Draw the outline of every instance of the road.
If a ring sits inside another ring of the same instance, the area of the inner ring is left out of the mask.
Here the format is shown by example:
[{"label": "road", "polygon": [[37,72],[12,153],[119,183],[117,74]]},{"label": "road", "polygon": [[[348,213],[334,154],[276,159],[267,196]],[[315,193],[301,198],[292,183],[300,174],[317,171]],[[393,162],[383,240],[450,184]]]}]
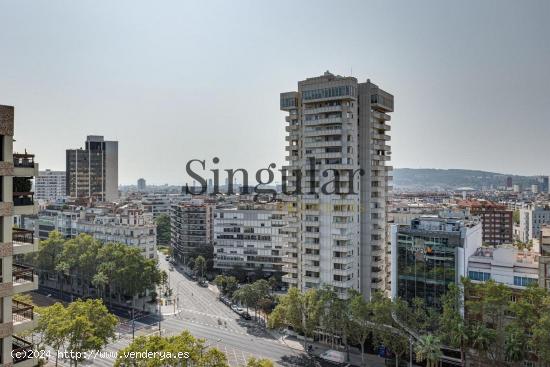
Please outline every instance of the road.
[{"label": "road", "polygon": [[[301,353],[290,348],[282,342],[276,339],[252,321],[244,321],[228,307],[219,301],[213,291],[199,286],[193,281],[187,278],[180,269],[169,270],[170,266],[161,253],[158,260],[160,269],[166,270],[169,275],[170,286],[179,299],[178,311],[174,314],[162,316],[161,325],[162,335],[174,335],[188,329],[195,337],[206,339],[206,345],[216,347],[226,354],[231,367],[244,366],[249,357],[267,358],[277,362],[284,356],[298,355]],[[103,352],[113,353],[127,346],[132,340],[131,321],[119,327],[120,337],[105,348]],[[139,319],[136,323],[136,335],[141,335],[158,332],[158,317],[154,315]],[[98,358],[87,361],[82,364],[97,366],[113,366],[114,358]],[[69,365],[68,361],[64,362],[60,361],[60,365],[65,366]],[[167,309],[173,308],[165,306],[162,313],[166,313]]]}]

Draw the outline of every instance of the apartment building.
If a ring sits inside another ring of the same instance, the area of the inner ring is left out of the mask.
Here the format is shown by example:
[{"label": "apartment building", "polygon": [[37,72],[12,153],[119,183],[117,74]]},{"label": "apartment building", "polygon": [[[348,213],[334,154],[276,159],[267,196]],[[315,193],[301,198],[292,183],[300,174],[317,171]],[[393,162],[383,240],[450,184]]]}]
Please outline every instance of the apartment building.
[{"label": "apartment building", "polygon": [[459,284],[461,277],[466,275],[468,259],[482,243],[482,228],[478,218],[431,216],[422,216],[413,220],[410,225],[393,225],[391,231],[391,278],[392,299],[398,297],[410,302],[415,298],[423,299],[429,307],[440,308],[442,299],[450,283]]},{"label": "apartment building", "polygon": [[224,271],[228,271],[237,267],[249,271],[259,271],[270,274],[282,272],[284,248],[286,237],[286,212],[282,203],[261,204],[249,203],[243,203],[229,208],[214,209],[214,268]]},{"label": "apartment building", "polygon": [[539,254],[528,250],[519,250],[511,245],[504,245],[496,248],[490,247],[480,247],[468,258],[468,270],[467,275],[473,282],[482,282],[491,279],[498,283],[504,284],[513,289],[525,289],[528,285],[538,283],[539,268]]},{"label": "apartment building", "polygon": [[77,234],[86,233],[103,243],[120,243],[139,248],[143,256],[149,259],[153,259],[157,258],[157,240],[156,225],[154,222],[152,214],[144,212],[142,209],[125,205],[113,211],[108,211],[88,209],[82,212],[75,225]]},{"label": "apartment building", "polygon": [[66,197],[66,171],[54,171],[47,169],[47,170],[39,172],[39,176],[35,178],[35,198],[38,200],[42,200],[50,202],[55,202],[55,201]]},{"label": "apartment building", "polygon": [[34,217],[24,219],[24,227],[38,234],[39,239],[47,239],[50,233],[55,230],[61,233],[65,238],[70,239],[82,233],[88,234],[103,243],[120,243],[139,248],[145,258],[157,258],[156,225],[152,214],[146,211],[140,206],[129,204],[118,206],[111,205],[107,206],[86,207],[72,204],[50,204]]},{"label": "apartment building", "polygon": [[66,150],[66,195],[75,198],[92,198],[99,201],[115,201],[119,198],[118,191],[118,141],[105,141],[103,136],[93,136],[91,135],[87,137],[84,149],[70,149]]},{"label": "apartment building", "polygon": [[38,365],[38,361],[34,359],[31,352],[34,348],[33,343],[26,337],[22,337],[23,333],[36,327],[33,306],[13,299],[17,294],[37,289],[38,285],[38,278],[32,268],[20,264],[20,257],[25,254],[37,251],[38,243],[32,232],[13,228],[13,215],[31,215],[36,213],[37,207],[34,201],[34,194],[31,190],[33,177],[38,176],[38,164],[34,162],[34,155],[25,153],[21,154],[13,153],[14,119],[14,107],[0,105],[0,222],[0,259],[1,263],[0,304],[0,362],[2,366],[15,366],[26,367]]},{"label": "apartment building", "polygon": [[539,238],[541,232],[541,228],[546,225],[550,225],[550,205],[546,203],[544,204],[529,204],[520,209],[520,217],[519,236],[521,241],[526,242]]},{"label": "apartment building", "polygon": [[391,167],[386,164],[390,159],[389,112],[393,112],[393,97],[368,80],[360,84],[356,78],[338,76],[328,73],[298,82],[298,90],[280,94],[280,109],[289,113],[286,119],[287,164],[283,168],[287,170],[286,184],[287,200],[289,207],[289,238],[286,253],[283,281],[300,289],[319,288],[325,284],[333,286],[341,297],[346,297],[348,289],[360,290],[368,299],[374,290],[385,290],[387,198]]},{"label": "apartment building", "polygon": [[548,289],[550,292],[550,226],[546,226],[541,229],[540,238],[540,247],[539,270],[539,286]]},{"label": "apartment building", "polygon": [[460,207],[469,209],[472,215],[477,216],[481,219],[483,234],[483,241],[485,244],[492,245],[508,244],[513,242],[513,212],[508,209],[506,205],[502,205],[486,200],[464,200],[457,203]]},{"label": "apartment building", "polygon": [[171,210],[170,214],[171,222],[171,246],[173,250],[173,255],[176,259],[186,265],[190,259],[201,255],[205,257],[211,257],[213,250],[213,216],[215,205],[207,200],[194,199],[192,200],[171,205]]}]

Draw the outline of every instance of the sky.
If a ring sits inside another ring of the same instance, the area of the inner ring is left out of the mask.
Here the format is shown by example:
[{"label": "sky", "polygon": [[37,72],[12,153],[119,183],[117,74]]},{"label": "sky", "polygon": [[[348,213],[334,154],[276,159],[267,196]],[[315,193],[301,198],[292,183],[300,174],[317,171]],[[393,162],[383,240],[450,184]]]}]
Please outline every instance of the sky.
[{"label": "sky", "polygon": [[[132,185],[140,176],[155,184],[181,184],[187,181],[184,164],[191,159],[205,159],[208,168],[246,168],[253,172],[274,162],[279,169],[284,161],[285,113],[279,110],[279,92],[296,90],[298,81],[330,71],[340,75],[351,75],[364,82],[367,78],[395,96],[395,111],[392,115],[392,163],[393,167],[478,169],[513,174],[550,174],[550,1],[509,1],[505,0],[429,1],[175,1],[0,1],[0,104],[16,106],[15,150],[34,152],[41,169],[65,170],[65,149],[82,147],[87,135],[103,135],[108,140],[119,140],[119,182]],[[214,156],[221,158],[216,167],[211,163]]]}]

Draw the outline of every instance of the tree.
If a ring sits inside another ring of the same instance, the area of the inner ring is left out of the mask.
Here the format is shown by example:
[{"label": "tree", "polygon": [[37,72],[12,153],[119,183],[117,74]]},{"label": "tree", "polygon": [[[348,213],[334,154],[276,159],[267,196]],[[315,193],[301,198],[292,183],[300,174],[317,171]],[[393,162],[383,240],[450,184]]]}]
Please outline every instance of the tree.
[{"label": "tree", "polygon": [[372,297],[370,304],[372,322],[374,324],[372,332],[374,341],[388,348],[396,356],[396,366],[398,366],[400,360],[403,356],[410,348],[409,339],[401,329],[400,325],[396,325],[391,313],[399,314],[399,317],[403,317],[403,313],[409,312],[405,301],[399,300],[393,302],[381,292],[375,292]]},{"label": "tree", "polygon": [[435,367],[442,356],[441,347],[441,342],[439,338],[433,335],[429,334],[430,335],[423,335],[415,346],[416,357],[418,361],[427,361],[427,367]]},{"label": "tree", "polygon": [[[291,326],[297,331],[304,334],[305,337],[312,337],[315,329],[319,324],[319,295],[317,289],[310,289],[303,293],[293,286],[286,295],[279,298],[279,303],[275,308],[269,320],[269,328],[277,328]],[[308,343],[304,338],[304,346]]]},{"label": "tree", "polygon": [[273,362],[267,359],[257,359],[253,357],[250,357],[247,362],[247,363],[246,367],[274,367],[274,366]]},{"label": "tree", "polygon": [[36,330],[42,334],[43,341],[54,349],[56,353],[56,358],[55,365],[58,366],[58,353],[68,339],[68,323],[66,317],[66,310],[61,303],[56,303],[53,305],[48,307],[40,308],[36,311],[40,314]]},{"label": "tree", "polygon": [[[71,357],[76,366],[83,357],[83,353],[95,350],[100,350],[111,340],[115,338],[115,329],[117,322],[117,318],[108,312],[107,308],[103,304],[101,300],[78,300],[65,307],[60,303],[56,303],[51,306],[39,309],[40,318],[38,320],[37,331],[42,332],[44,342],[53,348],[58,352],[63,346],[76,353],[81,353],[81,357],[74,355]],[[58,361],[56,352],[56,366]]]},{"label": "tree", "polygon": [[55,267],[55,270],[58,272],[60,280],[60,284],[61,298],[63,298],[63,289],[65,277],[69,275],[69,270],[70,268],[68,263],[64,261],[60,261]]},{"label": "tree", "polygon": [[92,285],[98,289],[100,293],[98,293],[101,298],[104,296],[106,286],[107,286],[109,279],[102,271],[100,271],[93,276],[92,281]]},{"label": "tree", "polygon": [[[137,338],[127,347],[119,351],[119,356],[115,363],[115,367],[130,366],[149,367],[172,366],[181,366],[182,358],[178,357],[178,353],[186,353],[184,359],[188,361],[190,365],[201,367],[229,367],[226,356],[222,352],[215,348],[208,348],[203,339],[198,339],[193,336],[187,331],[184,331],[179,335],[167,337],[156,336],[141,336]],[[158,353],[152,357],[145,355],[144,351]]]},{"label": "tree", "polygon": [[484,347],[487,346],[487,350],[477,349],[479,358],[487,364],[507,364],[506,359],[507,321],[510,310],[511,291],[506,285],[497,283],[493,280],[478,284],[471,283],[469,280],[464,280],[465,293],[468,294],[466,304],[467,316],[469,320],[476,320],[471,322],[475,329],[469,333],[480,333],[487,340],[475,341],[471,335],[469,340]]},{"label": "tree", "polygon": [[203,256],[199,256],[195,259],[194,264],[194,270],[198,273],[199,273],[201,278],[204,278],[204,272],[206,265],[206,261],[204,257]]},{"label": "tree", "polygon": [[349,330],[349,334],[352,341],[360,345],[361,349],[361,360],[364,364],[364,347],[368,337],[371,332],[371,328],[370,324],[371,318],[371,308],[369,303],[365,299],[362,294],[356,291],[348,291],[349,297],[349,303],[348,310],[350,317]]},{"label": "tree", "polygon": [[171,226],[170,217],[166,214],[162,214],[157,217],[155,221],[157,226],[157,244],[161,246],[169,246],[171,238]]},{"label": "tree", "polygon": [[[118,320],[114,315],[110,314],[101,300],[89,300],[84,301],[78,300],[69,304],[64,313],[66,316],[66,328],[63,329],[66,334],[68,346],[68,350],[83,354],[95,350],[100,350],[111,340],[115,339],[115,330]],[[76,366],[81,359],[75,356],[73,360]]]},{"label": "tree", "polygon": [[461,360],[464,360],[465,352],[465,344],[468,339],[468,335],[466,325],[461,313],[463,308],[463,299],[464,295],[461,287],[454,284],[450,284],[447,292],[442,298],[442,311],[439,320],[438,335],[444,344],[455,348],[459,348],[461,352]]}]

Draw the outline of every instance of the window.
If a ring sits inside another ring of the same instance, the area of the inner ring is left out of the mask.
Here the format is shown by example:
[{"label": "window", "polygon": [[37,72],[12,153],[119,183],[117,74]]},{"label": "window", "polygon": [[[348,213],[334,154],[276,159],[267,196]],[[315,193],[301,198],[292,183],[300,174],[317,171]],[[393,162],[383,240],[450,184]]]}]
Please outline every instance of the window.
[{"label": "window", "polygon": [[473,271],[469,271],[469,273],[468,275],[470,279],[480,281],[486,281],[490,279],[490,273]]},{"label": "window", "polygon": [[530,278],[524,277],[514,276],[514,285],[517,286],[523,286],[525,287],[531,284],[537,283],[537,279]]}]

